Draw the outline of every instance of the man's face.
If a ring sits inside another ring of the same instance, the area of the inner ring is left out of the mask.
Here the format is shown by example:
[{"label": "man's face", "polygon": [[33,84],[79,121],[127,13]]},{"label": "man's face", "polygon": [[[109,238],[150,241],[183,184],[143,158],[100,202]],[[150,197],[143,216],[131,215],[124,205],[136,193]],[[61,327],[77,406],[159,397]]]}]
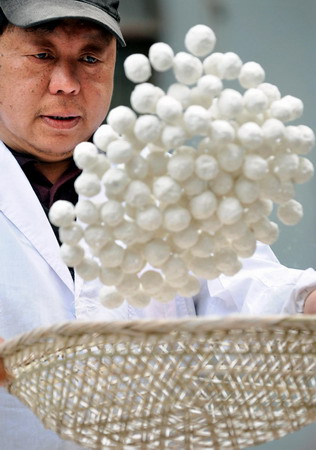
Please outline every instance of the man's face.
[{"label": "man's face", "polygon": [[116,40],[101,29],[87,22],[68,20],[59,25],[52,31],[42,29],[26,30],[15,27],[8,28],[0,38],[0,137],[7,145],[16,150],[37,156],[41,161],[60,161],[70,157],[75,146],[80,142],[88,139],[102,122],[108,110],[112,94],[116,52]]}]

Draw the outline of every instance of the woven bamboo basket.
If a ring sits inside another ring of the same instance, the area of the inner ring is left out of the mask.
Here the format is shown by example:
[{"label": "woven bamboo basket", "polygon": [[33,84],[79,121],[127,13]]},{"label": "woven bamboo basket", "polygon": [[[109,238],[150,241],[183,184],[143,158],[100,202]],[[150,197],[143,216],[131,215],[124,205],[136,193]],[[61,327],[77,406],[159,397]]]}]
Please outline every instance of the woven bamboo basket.
[{"label": "woven bamboo basket", "polygon": [[0,346],[0,356],[5,357],[5,364],[13,379],[8,387],[9,391],[31,408],[47,428],[53,430],[63,438],[75,441],[85,447],[97,449],[241,449],[279,438],[316,421],[316,316],[291,316],[249,317],[231,316],[227,318],[205,318],[152,321],[145,320],[108,323],[100,322],[73,322],[36,330],[8,341]]}]

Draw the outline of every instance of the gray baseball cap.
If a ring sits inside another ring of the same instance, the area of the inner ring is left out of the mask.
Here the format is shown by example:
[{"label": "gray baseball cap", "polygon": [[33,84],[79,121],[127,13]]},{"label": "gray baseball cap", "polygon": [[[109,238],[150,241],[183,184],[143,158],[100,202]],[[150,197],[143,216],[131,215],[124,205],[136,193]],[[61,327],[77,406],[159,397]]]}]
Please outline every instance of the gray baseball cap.
[{"label": "gray baseball cap", "polygon": [[0,6],[4,14],[10,23],[19,27],[26,28],[42,24],[59,19],[74,18],[88,19],[104,27],[116,37],[122,46],[126,45],[119,25],[120,17],[118,12],[119,0],[0,0]]}]

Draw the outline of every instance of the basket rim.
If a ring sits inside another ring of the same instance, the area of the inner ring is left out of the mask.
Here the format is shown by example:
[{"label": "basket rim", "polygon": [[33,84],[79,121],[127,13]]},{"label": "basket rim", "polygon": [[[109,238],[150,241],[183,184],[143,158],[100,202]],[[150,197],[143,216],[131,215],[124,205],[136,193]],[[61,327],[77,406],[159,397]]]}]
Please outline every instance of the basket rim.
[{"label": "basket rim", "polygon": [[42,340],[49,339],[56,339],[59,337],[72,337],[86,335],[111,335],[115,334],[133,337],[146,334],[161,335],[175,332],[187,332],[191,334],[203,334],[217,330],[243,330],[256,328],[261,329],[273,329],[280,328],[286,330],[292,329],[312,331],[316,331],[316,315],[305,315],[301,314],[289,315],[270,315],[262,316],[233,314],[228,316],[191,317],[172,319],[144,319],[117,321],[103,321],[79,320],[67,321],[52,325],[43,327],[38,327],[31,331],[20,334],[0,344],[0,357],[4,358],[25,347],[31,346]]}]

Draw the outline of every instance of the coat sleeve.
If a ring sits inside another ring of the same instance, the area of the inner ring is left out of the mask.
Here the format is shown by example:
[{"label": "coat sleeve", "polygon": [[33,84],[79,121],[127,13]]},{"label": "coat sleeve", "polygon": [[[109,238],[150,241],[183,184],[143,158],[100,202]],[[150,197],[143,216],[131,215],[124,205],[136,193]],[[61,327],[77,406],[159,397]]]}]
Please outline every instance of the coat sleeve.
[{"label": "coat sleeve", "polygon": [[243,260],[243,267],[240,272],[231,277],[221,275],[220,277],[214,280],[202,282],[201,292],[194,298],[198,315],[206,315],[211,314],[226,315],[231,313],[254,314],[294,314],[303,312],[304,303],[308,294],[316,288],[316,272],[312,269],[301,270],[288,268],[280,264],[269,246],[258,243],[256,252],[252,257]]}]

